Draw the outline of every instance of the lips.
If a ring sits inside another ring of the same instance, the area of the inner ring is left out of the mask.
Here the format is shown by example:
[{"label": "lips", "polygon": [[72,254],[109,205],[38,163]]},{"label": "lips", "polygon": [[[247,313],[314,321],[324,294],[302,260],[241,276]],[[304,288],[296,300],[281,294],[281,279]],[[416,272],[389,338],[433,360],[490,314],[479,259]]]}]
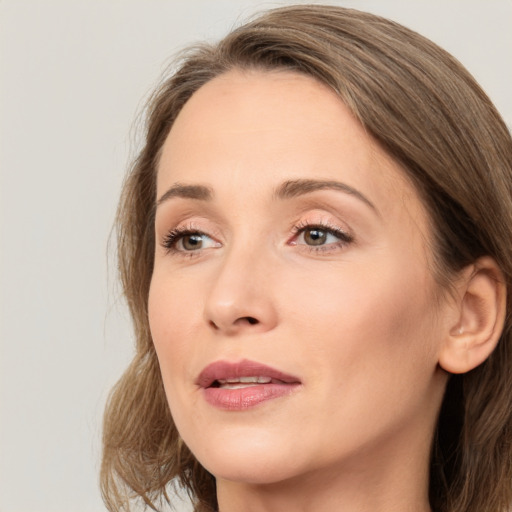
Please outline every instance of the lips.
[{"label": "lips", "polygon": [[202,370],[195,383],[202,388],[206,401],[217,408],[234,411],[247,409],[266,401],[287,395],[297,389],[301,383],[297,377],[290,375],[268,366],[250,360],[244,360],[235,363],[224,361],[219,361],[211,364]]}]

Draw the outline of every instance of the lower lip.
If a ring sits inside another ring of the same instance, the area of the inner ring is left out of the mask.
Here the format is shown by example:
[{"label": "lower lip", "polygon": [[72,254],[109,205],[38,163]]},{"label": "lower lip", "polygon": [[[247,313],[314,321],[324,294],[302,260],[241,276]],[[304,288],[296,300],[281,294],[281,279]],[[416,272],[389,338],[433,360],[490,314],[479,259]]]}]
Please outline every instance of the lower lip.
[{"label": "lower lip", "polygon": [[249,409],[261,403],[288,395],[298,388],[299,383],[287,384],[280,384],[270,383],[268,384],[260,384],[243,388],[235,389],[229,389],[209,387],[204,389],[205,398],[208,403],[220,409],[235,411],[240,411]]}]

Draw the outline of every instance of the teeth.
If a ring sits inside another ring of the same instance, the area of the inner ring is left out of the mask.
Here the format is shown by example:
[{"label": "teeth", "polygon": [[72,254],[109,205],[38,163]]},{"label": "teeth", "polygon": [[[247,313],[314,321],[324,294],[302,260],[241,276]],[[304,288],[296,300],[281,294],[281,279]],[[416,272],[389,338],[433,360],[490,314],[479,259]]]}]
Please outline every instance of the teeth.
[{"label": "teeth", "polygon": [[[218,380],[219,385],[227,389],[235,389],[243,387],[247,387],[246,384],[264,384],[269,383],[273,380],[269,377],[263,376],[249,376],[247,377],[221,379]],[[229,385],[237,385],[235,386],[227,386]]]},{"label": "teeth", "polygon": [[[229,390],[240,389],[250,387],[252,386],[250,385],[252,384],[240,383],[230,383],[222,384],[222,383],[218,386],[223,389],[231,389]],[[253,383],[252,383],[253,386],[255,384]]]}]

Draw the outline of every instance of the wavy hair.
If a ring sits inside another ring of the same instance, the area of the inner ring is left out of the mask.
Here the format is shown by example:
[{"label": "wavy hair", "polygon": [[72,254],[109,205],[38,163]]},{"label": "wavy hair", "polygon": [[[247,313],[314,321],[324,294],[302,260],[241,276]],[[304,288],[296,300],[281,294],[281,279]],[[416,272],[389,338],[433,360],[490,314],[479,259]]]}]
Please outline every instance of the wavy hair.
[{"label": "wavy hair", "polygon": [[[512,140],[507,128],[490,100],[460,63],[429,40],[396,23],[368,13],[333,6],[305,5],[272,9],[231,32],[217,44],[197,46],[185,52],[168,78],[164,79],[148,103],[144,144],[126,179],[117,215],[118,262],[123,289],[134,323],[137,354],[111,393],[104,417],[101,489],[109,511],[129,511],[132,500],[141,499],[156,511],[159,502],[171,501],[167,492],[174,481],[183,486],[194,500],[196,512],[217,510],[215,478],[202,468],[180,439],[168,407],[148,323],[148,294],[153,267],[156,170],[162,145],[183,105],[204,83],[232,69],[290,70],[310,76],[333,89],[370,134],[404,168],[428,210],[433,228],[434,276],[439,283],[447,287],[453,274],[485,254],[495,259],[505,278],[509,298],[512,294]],[[450,377],[434,435],[430,471],[430,503],[435,512],[506,512],[512,504],[512,315],[509,301],[505,327],[497,347],[487,361],[469,373]]]}]

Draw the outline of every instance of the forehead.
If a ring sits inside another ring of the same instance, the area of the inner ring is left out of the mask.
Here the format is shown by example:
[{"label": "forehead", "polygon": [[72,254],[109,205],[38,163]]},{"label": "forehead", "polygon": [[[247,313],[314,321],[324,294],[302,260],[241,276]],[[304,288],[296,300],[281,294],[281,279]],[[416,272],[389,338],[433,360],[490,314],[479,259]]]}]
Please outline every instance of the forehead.
[{"label": "forehead", "polygon": [[383,213],[404,210],[417,225],[428,224],[425,211],[414,188],[401,167],[377,144],[333,90],[309,76],[289,71],[233,70],[213,79],[198,90],[185,105],[176,120],[165,142],[159,165],[157,184],[159,198],[173,183],[191,182],[223,187],[228,182],[231,194],[241,195],[245,189],[255,194],[267,185],[268,190],[286,179],[315,178],[329,180],[341,180],[370,197]]}]

